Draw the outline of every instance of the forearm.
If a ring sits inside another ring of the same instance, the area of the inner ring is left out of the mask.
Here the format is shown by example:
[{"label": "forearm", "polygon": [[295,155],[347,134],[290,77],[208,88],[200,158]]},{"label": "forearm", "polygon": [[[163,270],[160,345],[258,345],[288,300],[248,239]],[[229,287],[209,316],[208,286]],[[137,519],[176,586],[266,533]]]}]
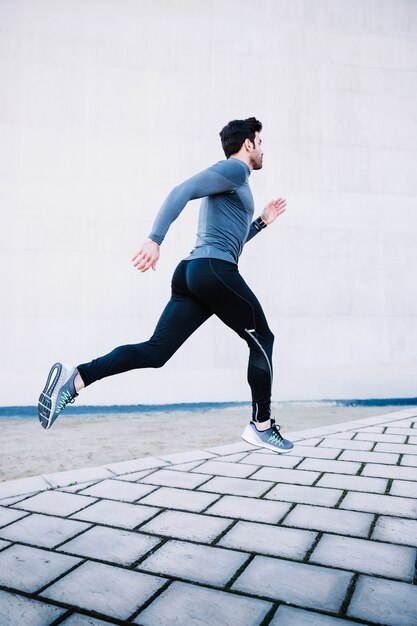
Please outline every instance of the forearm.
[{"label": "forearm", "polygon": [[263,221],[261,217],[259,217],[251,223],[249,230],[248,235],[245,241],[245,244],[267,226],[266,225]]}]

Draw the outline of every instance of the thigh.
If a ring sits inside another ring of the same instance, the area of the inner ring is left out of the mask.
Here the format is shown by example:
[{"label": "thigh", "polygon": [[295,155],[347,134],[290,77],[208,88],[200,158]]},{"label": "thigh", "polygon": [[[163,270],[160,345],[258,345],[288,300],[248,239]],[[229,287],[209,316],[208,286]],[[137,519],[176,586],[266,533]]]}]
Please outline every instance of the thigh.
[{"label": "thigh", "polygon": [[[247,331],[254,331],[260,336],[267,336],[271,333],[260,302],[241,276],[236,265],[216,259],[202,259],[205,263],[200,266],[189,266],[187,273],[187,283],[193,294],[213,313],[242,337],[247,339]],[[189,263],[196,264],[198,260],[194,260]]]}]

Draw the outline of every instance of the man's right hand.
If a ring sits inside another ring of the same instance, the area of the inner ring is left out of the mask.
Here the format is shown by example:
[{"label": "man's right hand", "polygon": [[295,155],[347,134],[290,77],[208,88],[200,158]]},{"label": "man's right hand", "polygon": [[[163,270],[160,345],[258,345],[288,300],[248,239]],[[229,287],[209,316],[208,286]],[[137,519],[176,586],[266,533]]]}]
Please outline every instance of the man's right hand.
[{"label": "man's right hand", "polygon": [[160,245],[150,239],[146,239],[143,243],[139,249],[135,254],[132,259],[133,264],[135,268],[142,272],[146,271],[151,267],[155,272],[156,268],[156,265],[159,259],[160,253]]}]

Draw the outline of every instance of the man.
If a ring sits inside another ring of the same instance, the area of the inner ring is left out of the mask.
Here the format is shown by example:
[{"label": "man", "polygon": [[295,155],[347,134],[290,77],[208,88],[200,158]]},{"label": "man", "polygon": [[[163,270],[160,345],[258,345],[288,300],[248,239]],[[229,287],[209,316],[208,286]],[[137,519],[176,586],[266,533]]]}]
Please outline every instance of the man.
[{"label": "man", "polygon": [[60,413],[69,402],[73,402],[81,389],[99,379],[136,368],[161,367],[199,326],[214,314],[246,341],[249,348],[249,359],[247,375],[252,394],[252,420],[245,429],[241,437],[249,443],[279,452],[288,452],[294,445],[282,437],[270,413],[272,378],[272,353],[274,336],[270,330],[260,304],[239,273],[237,263],[245,243],[274,221],[285,211],[286,201],[282,198],[269,202],[258,218],[253,221],[254,205],[248,181],[251,172],[262,168],[263,155],[261,135],[262,123],[253,118],[231,121],[219,132],[226,158],[175,187],[168,196],[159,211],[150,234],[132,259],[134,267],[142,272],[156,268],[160,253],[160,247],[171,224],[179,215],[190,199],[203,198],[200,210],[196,246],[189,256],[180,262],[173,275],[171,298],[164,310],[151,338],[143,343],[121,346],[104,356],[76,367],[56,363],[50,370],[45,387],[39,398],[38,411],[40,422],[44,428],[50,428]]}]

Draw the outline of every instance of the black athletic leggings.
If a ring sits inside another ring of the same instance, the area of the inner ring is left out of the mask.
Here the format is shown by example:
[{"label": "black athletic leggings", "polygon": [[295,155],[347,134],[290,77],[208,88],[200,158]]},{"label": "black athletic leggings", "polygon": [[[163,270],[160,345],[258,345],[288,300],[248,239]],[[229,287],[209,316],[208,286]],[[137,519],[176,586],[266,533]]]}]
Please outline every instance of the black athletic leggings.
[{"label": "black athletic leggings", "polygon": [[78,369],[86,386],[102,378],[137,368],[157,368],[163,366],[195,330],[214,314],[246,341],[250,350],[247,377],[252,392],[253,420],[264,421],[270,417],[270,409],[272,378],[272,353],[274,336],[269,328],[260,303],[240,275],[236,264],[213,258],[202,258],[181,261],[174,272],[172,280],[172,296],[162,314],[151,338],[143,343],[120,346],[105,356],[95,359],[89,363],[79,365]]}]

